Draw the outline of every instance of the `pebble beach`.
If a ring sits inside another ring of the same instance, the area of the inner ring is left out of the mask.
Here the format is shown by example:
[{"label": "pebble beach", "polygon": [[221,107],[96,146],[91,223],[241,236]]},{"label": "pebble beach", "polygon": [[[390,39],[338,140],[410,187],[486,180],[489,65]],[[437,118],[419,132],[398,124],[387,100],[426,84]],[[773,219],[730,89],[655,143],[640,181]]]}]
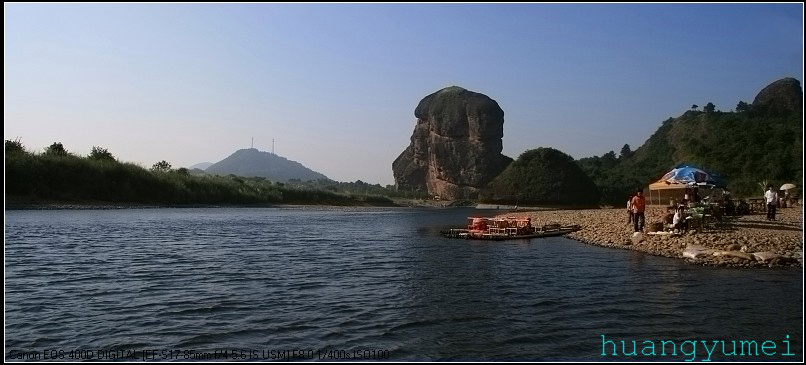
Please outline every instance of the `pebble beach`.
[{"label": "pebble beach", "polygon": [[592,245],[638,251],[654,255],[682,259],[694,264],[712,266],[745,267],[803,267],[803,207],[779,208],[775,221],[767,221],[765,213],[731,217],[723,217],[721,221],[699,230],[693,229],[679,235],[662,234],[658,235],[649,234],[649,223],[662,222],[667,208],[648,206],[646,213],[645,233],[634,237],[633,225],[627,223],[628,215],[625,209],[554,210],[509,213],[501,216],[532,217],[533,225],[540,226],[547,224],[580,225],[581,229],[565,236],[572,239]]}]

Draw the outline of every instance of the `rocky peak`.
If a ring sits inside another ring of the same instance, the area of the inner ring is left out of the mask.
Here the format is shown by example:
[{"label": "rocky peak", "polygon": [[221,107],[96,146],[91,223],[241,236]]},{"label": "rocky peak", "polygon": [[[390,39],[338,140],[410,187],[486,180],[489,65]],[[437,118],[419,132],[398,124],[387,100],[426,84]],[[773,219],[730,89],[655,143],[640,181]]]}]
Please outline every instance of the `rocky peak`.
[{"label": "rocky peak", "polygon": [[450,86],[424,97],[417,106],[414,113],[417,120],[410,144],[393,163],[392,167],[398,189],[422,190],[448,199],[475,198],[480,190],[501,172],[513,160],[501,154],[502,148],[504,113],[496,101],[483,94],[473,92],[457,86]]},{"label": "rocky peak", "polygon": [[792,78],[783,78],[772,83],[767,86],[758,93],[753,102],[753,107],[762,105],[767,107],[769,111],[776,112],[789,112],[794,111],[802,107],[803,92],[799,80]]}]

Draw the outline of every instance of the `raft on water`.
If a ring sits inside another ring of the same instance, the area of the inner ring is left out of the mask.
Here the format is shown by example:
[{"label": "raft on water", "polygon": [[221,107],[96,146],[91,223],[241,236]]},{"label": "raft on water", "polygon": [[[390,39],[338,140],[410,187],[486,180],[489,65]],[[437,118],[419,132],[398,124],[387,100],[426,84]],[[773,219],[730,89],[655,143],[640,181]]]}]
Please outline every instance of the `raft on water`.
[{"label": "raft on water", "polygon": [[518,218],[514,217],[498,218],[490,218],[468,217],[469,223],[467,228],[445,230],[440,232],[444,237],[449,238],[485,240],[500,240],[523,239],[538,238],[564,235],[581,229],[580,225],[561,226],[557,224],[547,225],[540,227],[533,227],[531,223],[531,218]]}]

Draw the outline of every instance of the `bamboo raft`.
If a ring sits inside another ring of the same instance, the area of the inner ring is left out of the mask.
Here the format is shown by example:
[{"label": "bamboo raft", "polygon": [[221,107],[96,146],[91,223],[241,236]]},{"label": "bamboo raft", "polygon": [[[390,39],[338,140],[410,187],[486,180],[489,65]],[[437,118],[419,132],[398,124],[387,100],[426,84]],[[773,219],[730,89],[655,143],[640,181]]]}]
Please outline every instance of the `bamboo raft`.
[{"label": "bamboo raft", "polygon": [[549,225],[545,225],[541,227],[532,227],[530,218],[516,218],[512,217],[502,218],[481,218],[475,217],[469,218],[470,222],[467,228],[457,229],[451,229],[439,232],[446,238],[502,241],[503,240],[540,238],[564,235],[581,229],[580,225],[561,226],[557,224]]}]

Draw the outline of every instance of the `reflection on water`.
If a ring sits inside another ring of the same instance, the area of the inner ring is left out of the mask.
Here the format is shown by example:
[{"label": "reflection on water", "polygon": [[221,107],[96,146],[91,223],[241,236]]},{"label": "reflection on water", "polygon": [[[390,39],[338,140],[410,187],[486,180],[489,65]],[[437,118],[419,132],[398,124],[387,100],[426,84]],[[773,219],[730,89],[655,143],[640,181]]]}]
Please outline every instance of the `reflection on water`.
[{"label": "reflection on water", "polygon": [[[465,217],[476,212],[464,209],[241,209],[176,209],[48,211],[8,211],[6,222],[6,360],[10,351],[41,351],[45,349],[190,349],[210,352],[223,349],[300,349],[323,350],[388,349],[393,360],[601,360],[601,337],[631,340],[783,339],[789,333],[793,349],[802,349],[802,272],[790,270],[748,270],[705,268],[639,253],[588,246],[561,237],[498,242],[451,240],[438,236],[440,228],[465,225]],[[734,360],[768,360],[760,357]]]}]

